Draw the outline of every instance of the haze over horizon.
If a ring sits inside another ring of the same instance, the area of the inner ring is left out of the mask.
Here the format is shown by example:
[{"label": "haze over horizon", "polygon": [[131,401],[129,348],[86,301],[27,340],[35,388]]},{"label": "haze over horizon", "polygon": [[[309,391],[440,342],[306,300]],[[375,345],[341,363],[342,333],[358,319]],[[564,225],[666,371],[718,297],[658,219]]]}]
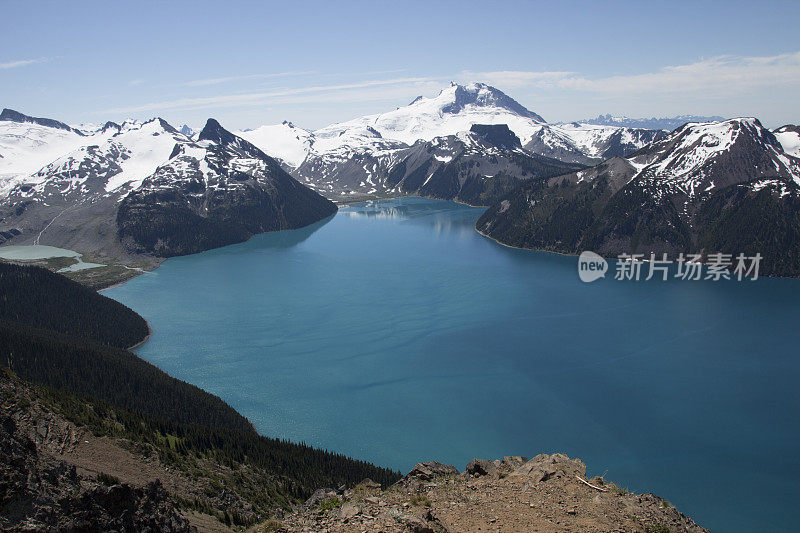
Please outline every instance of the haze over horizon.
[{"label": "haze over horizon", "polygon": [[[301,5],[244,2],[222,5],[206,2],[160,4],[146,1],[136,6],[87,2],[77,6],[52,2],[7,2],[4,7],[7,23],[0,39],[0,107],[74,123],[161,116],[177,127],[185,123],[197,128],[212,116],[232,130],[289,120],[308,130],[405,105],[418,95],[433,96],[450,82],[483,82],[493,85],[550,122],[579,120],[607,113],[637,117],[661,117],[685,114],[758,117],[768,127],[800,122],[796,98],[800,83],[800,43],[793,37],[800,4],[774,1],[767,8],[742,2],[675,2],[667,6],[620,2],[601,11],[582,1],[559,6],[536,2],[514,2],[494,11],[481,2],[406,2],[403,6],[363,2],[335,5],[314,2]],[[675,31],[668,35],[652,35],[652,20]]]}]

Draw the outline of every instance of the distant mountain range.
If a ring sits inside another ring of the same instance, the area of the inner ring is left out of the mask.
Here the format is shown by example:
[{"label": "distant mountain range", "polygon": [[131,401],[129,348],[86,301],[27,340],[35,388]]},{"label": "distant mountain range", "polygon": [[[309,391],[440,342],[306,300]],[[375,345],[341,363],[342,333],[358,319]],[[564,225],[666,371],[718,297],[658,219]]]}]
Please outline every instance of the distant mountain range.
[{"label": "distant mountain range", "polygon": [[[161,257],[194,252],[243,240],[256,233],[304,226],[335,213],[334,203],[401,195],[416,195],[490,207],[478,226],[480,231],[508,244],[570,252],[589,247],[610,255],[622,250],[683,251],[696,246],[729,248],[734,242],[747,252],[746,242],[761,242],[764,249],[790,251],[797,225],[794,217],[800,137],[797,126],[787,125],[770,133],[756,119],[707,120],[714,117],[683,116],[667,119],[632,119],[607,115],[585,122],[551,124],[493,86],[477,83],[466,85],[451,84],[433,97],[418,97],[406,106],[309,131],[288,122],[230,133],[212,118],[199,133],[184,125],[179,131],[162,119],[78,127],[5,109],[0,116],[0,244],[49,244],[118,258]],[[793,258],[786,264],[774,264],[772,272],[800,272]],[[777,230],[791,243],[778,245],[768,239]]]},{"label": "distant mountain range", "polygon": [[579,121],[579,123],[588,124],[634,128],[665,130],[671,131],[687,123],[694,122],[711,122],[724,120],[724,117],[718,116],[681,115],[673,117],[654,118],[632,118],[624,116],[612,116],[610,113],[605,115],[600,115],[596,118]]},{"label": "distant mountain range", "polygon": [[[594,164],[612,156],[629,154],[648,143],[665,136],[666,132],[585,124],[549,124],[538,114],[529,110],[501,91],[486,84],[475,83],[467,85],[452,84],[433,98],[417,97],[409,105],[384,113],[366,116],[313,131],[304,130],[288,122],[237,133],[286,165],[287,169],[301,181],[330,197],[342,201],[409,190],[407,185],[398,187],[396,176],[411,147],[432,142],[423,150],[434,151],[447,144],[460,153],[461,145],[447,138],[467,134],[473,125],[504,125],[520,139],[519,157],[545,157],[567,163]],[[473,177],[492,178],[503,169],[504,186],[497,180],[485,187],[500,193],[520,180],[540,176],[535,172],[520,173],[519,168],[495,168],[492,175],[473,173]],[[481,154],[481,143],[472,143],[471,154],[472,158],[490,158],[489,152]],[[438,198],[453,198],[451,186],[446,194],[429,187],[426,194]],[[463,184],[470,176],[461,170],[458,180]]]}]

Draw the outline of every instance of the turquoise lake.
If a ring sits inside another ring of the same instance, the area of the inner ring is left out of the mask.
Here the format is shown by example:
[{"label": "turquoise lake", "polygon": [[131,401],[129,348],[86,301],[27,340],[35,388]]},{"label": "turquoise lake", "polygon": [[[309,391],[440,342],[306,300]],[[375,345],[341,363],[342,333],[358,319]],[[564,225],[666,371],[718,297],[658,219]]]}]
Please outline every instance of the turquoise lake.
[{"label": "turquoise lake", "polygon": [[577,278],[577,258],[506,248],[478,235],[472,226],[483,211],[449,202],[409,198],[344,207],[332,219],[302,230],[260,235],[246,243],[165,261],[159,268],[103,293],[135,309],[150,322],[154,335],[135,352],[170,374],[218,395],[250,419],[262,434],[308,443],[407,472],[417,461],[437,459],[463,468],[470,459],[560,451],[585,460],[591,475],[602,475],[635,492],[653,491],[713,531],[785,531],[797,529],[800,497],[800,280],[780,279],[734,282],[649,281],[621,282],[608,277],[587,285]]}]

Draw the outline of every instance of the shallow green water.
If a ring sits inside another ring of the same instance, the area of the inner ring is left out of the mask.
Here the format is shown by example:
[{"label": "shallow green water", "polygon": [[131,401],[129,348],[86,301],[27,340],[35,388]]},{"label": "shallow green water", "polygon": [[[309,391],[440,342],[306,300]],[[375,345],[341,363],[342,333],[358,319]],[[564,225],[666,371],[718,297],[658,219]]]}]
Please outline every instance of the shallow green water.
[{"label": "shallow green water", "polygon": [[332,220],[304,230],[258,236],[246,243],[164,262],[158,269],[104,293],[126,303],[150,321],[154,336],[136,352],[171,374],[219,395],[252,420],[263,434],[305,442],[406,471],[418,460],[438,459],[463,468],[467,460],[560,451],[582,458],[591,470],[635,491],[651,491],[666,498],[706,527],[719,531],[790,530],[797,525],[800,420],[799,357],[800,280],[764,279],[754,282],[618,282],[608,279],[585,285],[578,280],[575,258],[505,248],[478,235],[472,227],[482,210],[434,200],[400,199],[343,208]]}]

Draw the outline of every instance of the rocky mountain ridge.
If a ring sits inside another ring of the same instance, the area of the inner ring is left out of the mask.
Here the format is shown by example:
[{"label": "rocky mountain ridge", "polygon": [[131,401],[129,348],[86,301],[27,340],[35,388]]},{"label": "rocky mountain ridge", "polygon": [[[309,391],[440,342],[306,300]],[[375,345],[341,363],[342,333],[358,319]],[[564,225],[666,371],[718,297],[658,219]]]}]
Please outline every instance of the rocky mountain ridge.
[{"label": "rocky mountain ridge", "polygon": [[383,148],[376,150],[349,149],[333,158],[330,153],[324,157],[307,159],[294,173],[301,181],[339,199],[347,200],[364,194],[383,196],[412,195],[441,199],[454,200],[472,205],[489,205],[497,198],[526,180],[544,178],[584,168],[580,165],[564,163],[556,159],[535,155],[523,150],[519,138],[505,125],[488,125],[474,124],[469,131],[435,138],[429,141],[419,141],[410,147],[400,147],[376,136],[373,146],[383,143]]},{"label": "rocky mountain ridge", "polygon": [[539,115],[529,110],[498,89],[482,83],[463,85],[453,83],[433,98],[418,97],[410,104],[385,113],[367,116],[328,126],[315,131],[305,130],[287,122],[237,133],[287,165],[287,169],[302,182],[337,200],[349,201],[355,198],[391,195],[396,183],[387,183],[386,178],[402,160],[406,151],[420,143],[432,143],[436,139],[463,135],[475,125],[504,126],[520,139],[522,148],[532,157],[542,156],[574,164],[595,164],[604,159],[618,155],[628,155],[648,143],[663,137],[667,132],[623,127],[580,124],[549,124]]},{"label": "rocky mountain ridge", "polygon": [[540,182],[525,184],[488,209],[475,225],[479,231],[508,245],[572,253],[590,250],[612,257],[622,253],[665,254],[673,258],[682,253],[718,253],[763,255],[762,273],[777,275],[800,275],[800,221],[797,216],[800,206],[800,159],[788,153],[777,137],[752,117],[720,122],[688,124],[626,158],[613,158],[592,168]]},{"label": "rocky mountain ridge", "polygon": [[301,227],[331,216],[336,210],[335,205],[293,179],[271,158],[251,144],[229,132],[212,119],[195,142],[162,119],[158,118],[143,122],[108,123],[91,135],[26,120],[0,122],[0,146],[19,133],[28,145],[17,139],[15,146],[49,155],[61,151],[62,155],[27,176],[15,157],[9,159],[6,169],[17,174],[3,181],[6,193],[0,205],[0,244],[47,244],[79,251],[106,261],[132,262],[198,251],[245,240],[256,233]]}]

